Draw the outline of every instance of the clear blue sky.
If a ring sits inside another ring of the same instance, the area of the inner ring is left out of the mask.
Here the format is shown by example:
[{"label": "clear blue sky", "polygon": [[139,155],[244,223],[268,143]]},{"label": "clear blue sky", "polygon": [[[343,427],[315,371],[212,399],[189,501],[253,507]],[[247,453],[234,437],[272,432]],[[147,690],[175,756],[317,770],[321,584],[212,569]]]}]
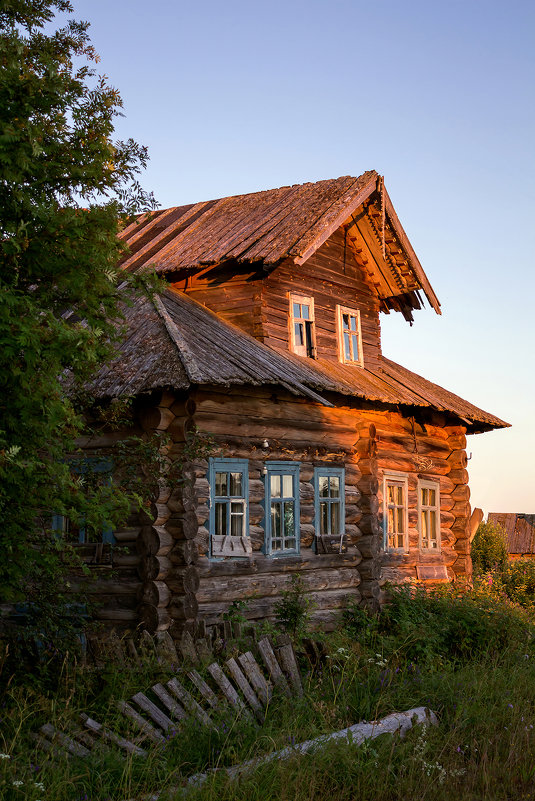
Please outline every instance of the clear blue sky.
[{"label": "clear blue sky", "polygon": [[382,174],[396,210],[443,306],[442,318],[429,309],[417,313],[412,329],[399,315],[382,316],[384,354],[512,423],[514,428],[469,438],[472,504],[488,511],[535,512],[535,328],[533,311],[535,232],[535,4],[526,0],[443,0],[329,0],[191,2],[164,0],[75,0],[75,17],[90,20],[92,40],[102,59],[98,67],[123,94],[125,117],[118,122],[118,134],[147,144],[152,158],[142,183],[153,190],[162,207],[376,169]]}]

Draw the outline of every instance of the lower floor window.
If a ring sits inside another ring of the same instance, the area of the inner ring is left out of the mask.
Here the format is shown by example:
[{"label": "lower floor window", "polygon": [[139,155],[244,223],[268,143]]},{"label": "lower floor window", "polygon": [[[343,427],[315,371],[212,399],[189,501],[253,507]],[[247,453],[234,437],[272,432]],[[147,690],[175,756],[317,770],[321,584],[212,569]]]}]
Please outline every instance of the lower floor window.
[{"label": "lower floor window", "polygon": [[344,501],[345,491],[344,476],[345,472],[343,468],[329,468],[315,468],[314,476],[316,536],[340,536],[344,531]]},{"label": "lower floor window", "polygon": [[420,481],[418,485],[419,523],[420,547],[424,550],[440,550],[440,503],[439,486],[438,482],[426,481]]},{"label": "lower floor window", "polygon": [[239,556],[249,552],[249,547],[243,538],[248,537],[248,461],[231,459],[211,459],[210,464],[210,532],[212,539],[211,551],[213,556],[219,557],[228,556]]},{"label": "lower floor window", "polygon": [[[84,511],[79,517],[77,522],[64,514],[53,514],[51,528],[67,542],[72,543],[86,544],[92,542],[99,542],[111,544],[116,543],[111,525],[94,519],[94,511],[86,506],[87,515]],[[111,490],[113,469],[113,463],[106,457],[87,457],[82,459],[73,459],[70,463],[70,469],[77,478],[85,501],[89,504],[94,501],[98,494],[104,492],[108,495]]]},{"label": "lower floor window", "polygon": [[408,507],[407,503],[408,489],[407,476],[385,475],[383,496],[384,500],[385,545],[388,550],[408,550]]},{"label": "lower floor window", "polygon": [[297,553],[299,549],[299,463],[272,462],[266,464],[266,553],[271,554]]}]

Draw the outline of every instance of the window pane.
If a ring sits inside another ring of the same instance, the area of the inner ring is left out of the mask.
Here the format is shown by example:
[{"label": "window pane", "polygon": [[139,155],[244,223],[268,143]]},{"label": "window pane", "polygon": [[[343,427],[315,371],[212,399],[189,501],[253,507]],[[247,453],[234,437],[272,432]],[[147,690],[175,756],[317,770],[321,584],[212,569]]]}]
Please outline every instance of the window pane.
[{"label": "window pane", "polygon": [[395,532],[394,531],[394,510],[390,508],[388,510],[388,518],[387,529],[389,533]]},{"label": "window pane", "polygon": [[351,326],[351,330],[355,332],[356,330],[357,332],[357,319],[355,316],[351,316],[350,320]]},{"label": "window pane", "polygon": [[295,344],[298,346],[304,346],[304,340],[303,323],[295,323]]},{"label": "window pane", "polygon": [[422,512],[422,542],[424,547],[428,547],[428,539],[429,535],[428,524],[428,517],[426,512]]},{"label": "window pane", "polygon": [[280,538],[281,534],[281,513],[280,504],[276,503],[271,505],[271,532],[272,538]]},{"label": "window pane", "polygon": [[286,498],[292,498],[294,493],[293,492],[293,475],[282,475],[282,496]]},{"label": "window pane", "polygon": [[293,316],[296,320],[297,319],[301,318],[300,305],[301,304],[293,302]]},{"label": "window pane", "polygon": [[295,532],[295,524],[294,505],[293,501],[289,502],[286,502],[283,504],[284,508],[284,533],[286,537],[293,537]]},{"label": "window pane", "polygon": [[344,355],[345,359],[350,360],[351,358],[351,347],[349,334],[346,332],[344,332]]},{"label": "window pane", "polygon": [[328,508],[329,504],[323,501],[320,505],[320,535],[325,535],[329,534],[329,527]]},{"label": "window pane", "polygon": [[281,493],[281,479],[280,475],[270,475],[270,493],[272,498],[280,497]]},{"label": "window pane", "polygon": [[336,535],[341,534],[340,521],[340,504],[336,502],[331,503],[331,534]]},{"label": "window pane", "polygon": [[301,315],[304,320],[308,320],[310,319],[309,310],[309,305],[307,304],[302,304],[301,307]]},{"label": "window pane", "polygon": [[400,508],[396,509],[397,515],[397,526],[396,531],[399,532],[403,532],[404,530],[404,510]]},{"label": "window pane", "polygon": [[359,356],[358,343],[358,338],[356,334],[352,334],[352,356],[353,360],[357,361]]},{"label": "window pane", "polygon": [[432,541],[434,541],[434,545],[436,546],[437,534],[437,512],[433,510],[429,512],[430,521],[429,519],[429,536]]},{"label": "window pane", "polygon": [[421,501],[424,506],[428,505],[428,492],[429,492],[427,488],[422,488],[421,493],[422,491],[422,501]]},{"label": "window pane", "polygon": [[403,505],[403,488],[402,486],[398,486],[397,488],[396,486],[396,501],[397,505]]},{"label": "window pane", "polygon": [[395,488],[393,485],[389,484],[387,486],[387,500],[388,504],[394,504],[395,502]]},{"label": "window pane", "polygon": [[296,540],[292,538],[287,540],[286,541],[285,545],[286,549],[290,550],[291,549],[295,550],[296,548]]},{"label": "window pane", "polygon": [[244,536],[244,507],[242,503],[231,503],[231,536]]},{"label": "window pane", "polygon": [[436,492],[433,488],[428,491],[429,495],[429,499],[428,504],[431,506],[436,506]]},{"label": "window pane", "polygon": [[349,330],[349,316],[348,314],[344,314],[342,315],[343,327],[344,331],[347,330]]},{"label": "window pane", "polygon": [[216,503],[215,508],[215,535],[227,535],[227,503]]},{"label": "window pane", "polygon": [[216,472],[215,492],[216,496],[223,497],[228,495],[227,483],[228,475],[226,472]]},{"label": "window pane", "polygon": [[237,497],[243,497],[242,484],[242,473],[238,472],[234,473],[230,473],[230,496]]},{"label": "window pane", "polygon": [[338,498],[340,495],[340,478],[337,476],[330,476],[330,496]]},{"label": "window pane", "polygon": [[319,476],[318,480],[319,494],[320,497],[329,497],[329,478],[326,476]]}]

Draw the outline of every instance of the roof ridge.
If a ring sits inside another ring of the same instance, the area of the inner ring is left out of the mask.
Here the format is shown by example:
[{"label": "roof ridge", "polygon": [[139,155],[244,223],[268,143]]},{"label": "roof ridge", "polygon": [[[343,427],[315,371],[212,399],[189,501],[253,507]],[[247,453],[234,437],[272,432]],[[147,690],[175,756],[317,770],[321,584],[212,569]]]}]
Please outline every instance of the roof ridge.
[{"label": "roof ridge", "polygon": [[202,375],[197,369],[194,357],[180,331],[166,310],[162,300],[158,295],[154,295],[152,299],[155,309],[162,319],[171,340],[175,346],[180,360],[183,366],[187,376],[190,381],[196,383],[202,382]]}]

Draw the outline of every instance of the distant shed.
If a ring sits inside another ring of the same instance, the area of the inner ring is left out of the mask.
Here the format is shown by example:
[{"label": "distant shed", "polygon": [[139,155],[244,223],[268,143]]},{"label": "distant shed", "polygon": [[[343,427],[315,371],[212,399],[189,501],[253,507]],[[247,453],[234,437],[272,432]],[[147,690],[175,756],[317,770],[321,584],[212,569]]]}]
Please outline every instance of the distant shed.
[{"label": "distant shed", "polygon": [[488,522],[498,524],[504,528],[506,535],[507,550],[511,558],[531,557],[535,557],[535,514],[507,513],[489,513],[488,518]]}]

